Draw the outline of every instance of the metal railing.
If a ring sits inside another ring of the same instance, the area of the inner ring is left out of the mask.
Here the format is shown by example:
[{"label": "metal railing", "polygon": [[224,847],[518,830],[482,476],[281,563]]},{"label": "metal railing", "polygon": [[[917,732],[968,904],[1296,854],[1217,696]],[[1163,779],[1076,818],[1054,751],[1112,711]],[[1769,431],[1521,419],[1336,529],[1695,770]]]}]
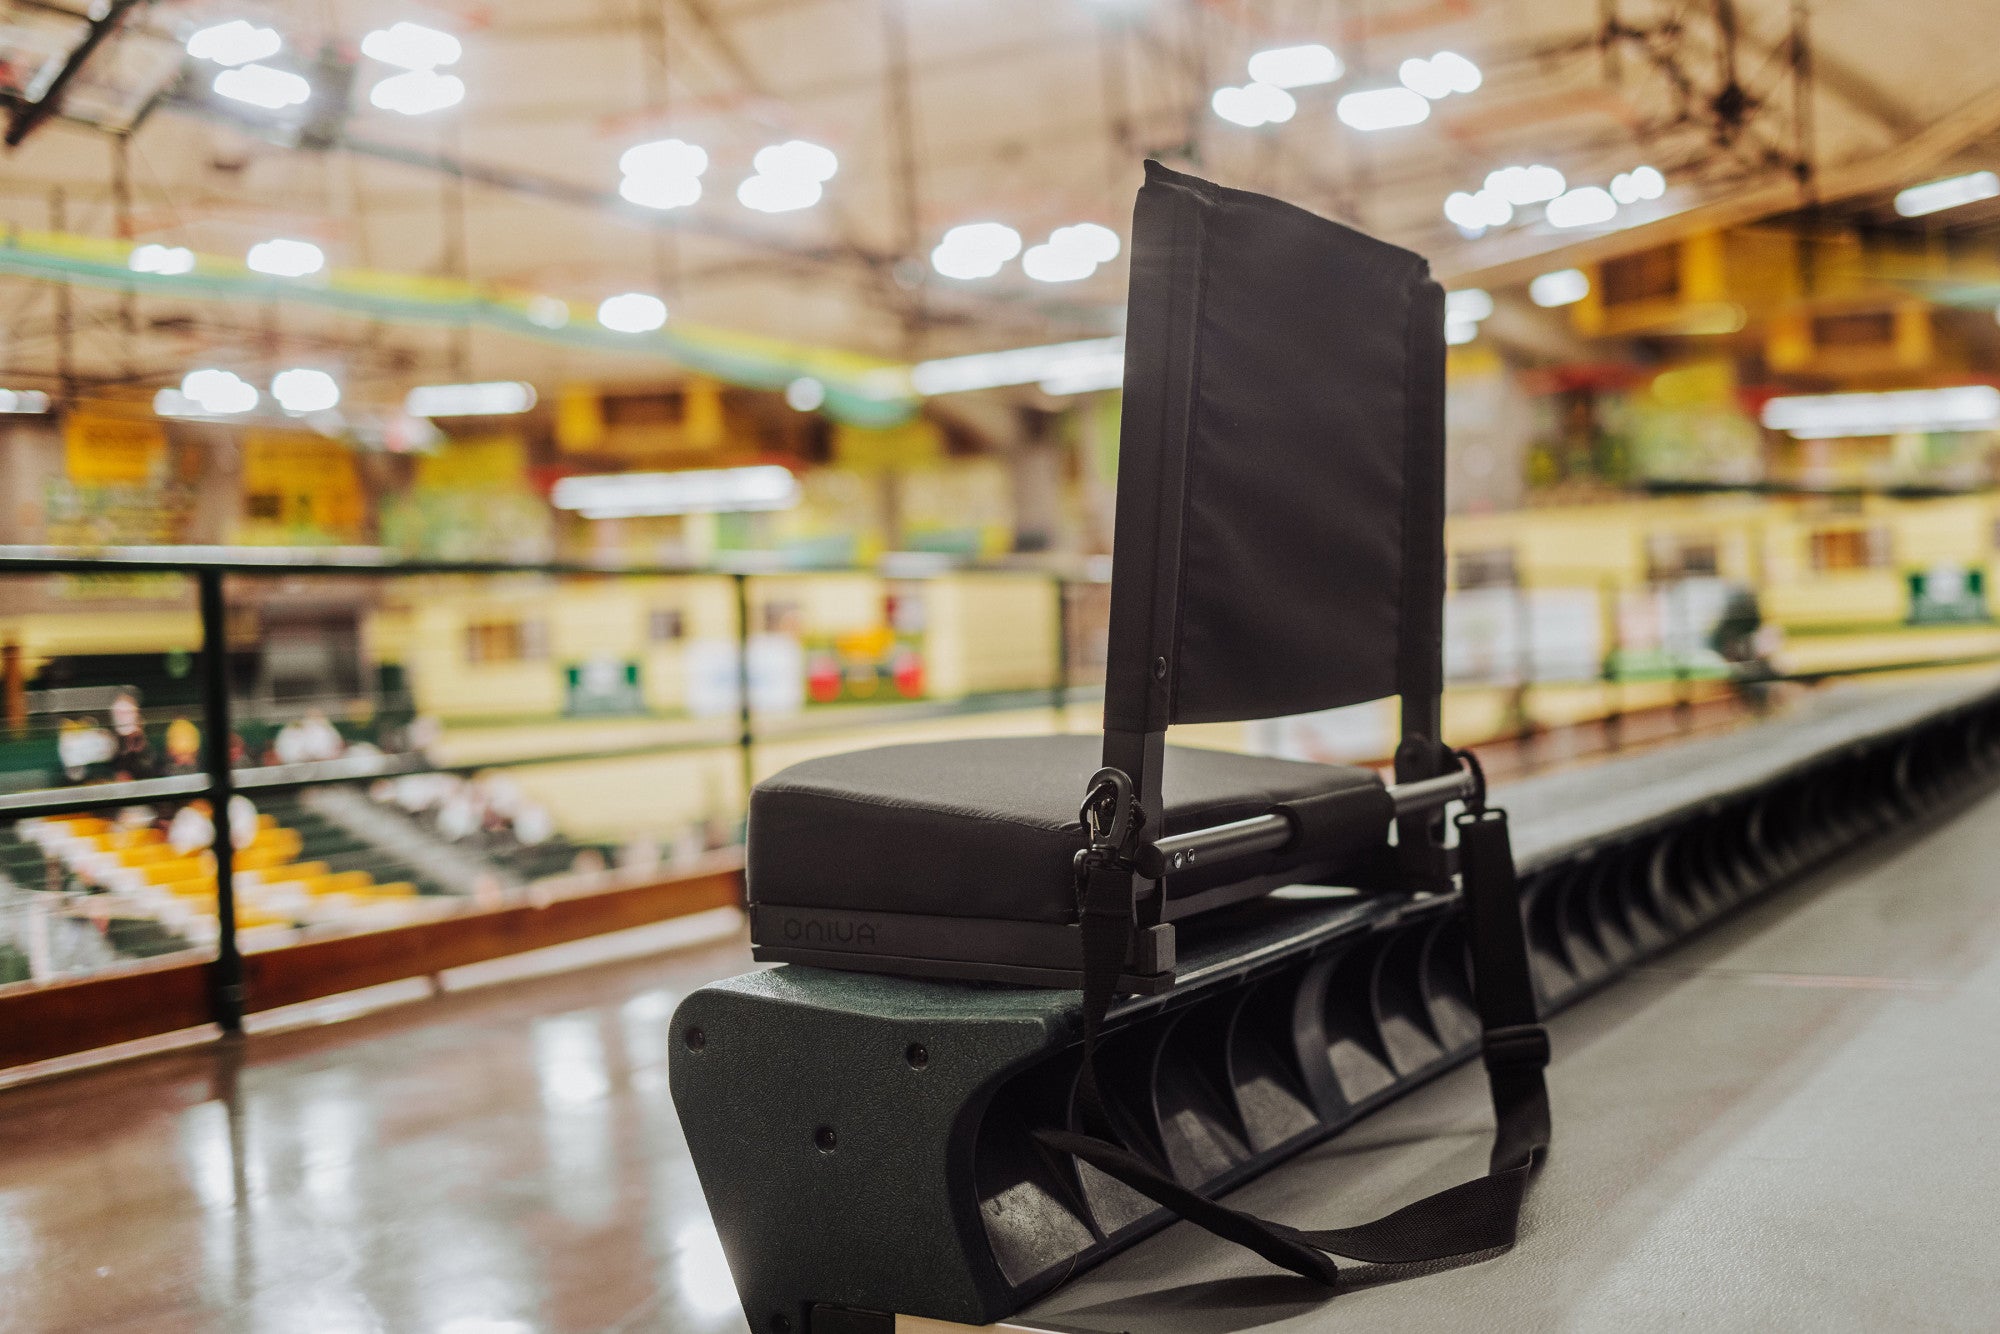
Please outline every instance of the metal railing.
[{"label": "metal railing", "polygon": [[[403,560],[374,549],[279,550],[209,547],[74,549],[0,547],[0,576],[131,574],[176,576],[194,581],[201,646],[198,661],[201,756],[198,772],[0,793],[0,819],[51,817],[108,807],[207,799],[213,823],[216,941],[208,988],[211,1018],[225,1031],[240,1030],[245,1010],[244,961],[239,935],[231,798],[240,793],[280,793],[430,773],[471,774],[514,766],[561,764],[697,750],[735,749],[746,796],[756,777],[758,747],[895,722],[932,719],[1005,708],[1049,710],[1062,728],[1073,704],[1098,697],[1096,687],[1074,681],[1080,663],[1093,670],[1101,663],[1101,647],[1082,648],[1100,629],[1077,616],[1078,594],[1107,583],[1101,573],[1009,565],[960,567],[940,573],[1029,575],[1053,584],[1056,630],[1046,686],[808,711],[780,720],[761,716],[753,677],[754,581],[765,578],[792,580],[830,572],[807,569],[721,569],[563,562]],[[234,707],[229,668],[229,580],[358,576],[373,580],[423,576],[526,576],[603,579],[715,576],[732,581],[735,683],[730,731],[619,746],[445,763],[419,752],[367,754],[298,763],[237,764],[231,761]],[[1591,662],[1551,673],[1527,592],[1515,588],[1497,616],[1514,621],[1504,652],[1456,682],[1519,691],[1512,724],[1494,739],[1530,737],[1536,729],[1525,702],[1529,690],[1552,684],[1619,684],[1628,661],[1617,601],[1623,590],[1581,583],[1575,592],[1598,598],[1605,614]],[[1698,676],[1685,652],[1661,657],[1682,708]],[[1706,675],[1723,682],[1788,680],[1765,665],[1739,663]],[[1814,681],[1855,672],[1895,670],[1938,663],[1918,656],[1909,661],[1799,674],[1788,679]],[[1615,701],[1602,721],[1608,746],[1620,745]],[[2000,653],[1953,656],[1952,666],[2000,661]],[[888,582],[920,582],[924,576],[866,570]]]}]

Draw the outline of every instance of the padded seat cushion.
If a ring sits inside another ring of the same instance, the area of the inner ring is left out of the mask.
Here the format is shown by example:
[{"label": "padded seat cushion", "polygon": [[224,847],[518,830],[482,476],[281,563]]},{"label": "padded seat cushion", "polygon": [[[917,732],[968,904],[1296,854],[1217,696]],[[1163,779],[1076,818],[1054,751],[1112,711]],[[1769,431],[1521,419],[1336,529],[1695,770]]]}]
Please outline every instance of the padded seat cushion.
[{"label": "padded seat cushion", "polygon": [[[751,797],[746,878],[753,903],[828,909],[1063,922],[1075,914],[1073,858],[1085,841],[1077,810],[1087,781],[1100,765],[1101,740],[1094,735],[939,742],[868,749],[799,763],[760,783]],[[1165,888],[1175,897],[1303,864],[1319,863],[1384,841],[1393,806],[1378,776],[1371,770],[1169,746],[1164,767],[1165,821],[1147,826],[1154,836],[1210,826],[1292,806],[1306,832],[1291,849],[1221,867],[1175,874]]]}]

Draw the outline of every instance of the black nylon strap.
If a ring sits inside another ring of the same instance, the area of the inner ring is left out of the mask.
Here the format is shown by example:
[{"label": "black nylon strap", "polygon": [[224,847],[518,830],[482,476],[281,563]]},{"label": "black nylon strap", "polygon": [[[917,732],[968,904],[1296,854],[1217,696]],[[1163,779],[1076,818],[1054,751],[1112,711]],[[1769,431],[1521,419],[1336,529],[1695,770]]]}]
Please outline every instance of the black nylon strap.
[{"label": "black nylon strap", "polygon": [[1072,1155],[1185,1219],[1290,1271],[1333,1287],[1339,1275],[1331,1254],[1375,1264],[1417,1263],[1505,1248],[1516,1240],[1523,1199],[1550,1140],[1550,1115],[1543,1074],[1550,1050],[1536,1012],[1505,812],[1475,809],[1458,816],[1465,924],[1497,1127],[1489,1174],[1433,1194],[1364,1225],[1305,1232],[1230,1208],[1185,1187],[1142,1158],[1103,1137],[1111,1131],[1096,1073],[1095,1051],[1131,932],[1131,870],[1108,862],[1087,864],[1081,904],[1085,961],[1084,1058],[1078,1084],[1080,1120],[1087,1132],[1043,1128],[1035,1137],[1050,1150]]}]

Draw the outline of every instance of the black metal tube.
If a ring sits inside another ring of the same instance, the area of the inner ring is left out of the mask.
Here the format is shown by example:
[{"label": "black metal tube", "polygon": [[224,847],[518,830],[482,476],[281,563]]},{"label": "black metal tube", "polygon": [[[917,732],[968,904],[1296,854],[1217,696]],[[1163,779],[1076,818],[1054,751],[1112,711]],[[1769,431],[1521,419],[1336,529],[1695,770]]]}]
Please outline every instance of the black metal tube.
[{"label": "black metal tube", "polygon": [[[1273,813],[1163,837],[1140,849],[1138,859],[1141,872],[1153,877],[1199,866],[1208,866],[1283,848],[1294,837],[1295,827],[1287,815]],[[1472,773],[1462,770],[1430,779],[1392,785],[1387,789],[1397,818],[1425,813],[1471,796],[1476,786]]]},{"label": "black metal tube", "polygon": [[1295,833],[1292,821],[1282,814],[1272,813],[1156,839],[1148,850],[1153,856],[1142,855],[1141,870],[1151,874],[1150,866],[1157,865],[1159,875],[1277,850],[1291,841]]},{"label": "black metal tube", "polygon": [[222,570],[204,568],[197,573],[202,634],[202,680],[204,715],[204,758],[213,830],[218,932],[217,953],[211,972],[211,1004],[214,1021],[227,1033],[241,1032],[244,1000],[243,967],[238,943],[233,878],[234,844],[229,807],[235,794],[231,761],[233,732],[230,715],[226,612]]},{"label": "black metal tube", "polygon": [[1414,782],[1391,785],[1388,789],[1398,817],[1429,811],[1473,795],[1476,783],[1472,773],[1464,769],[1437,777]]}]

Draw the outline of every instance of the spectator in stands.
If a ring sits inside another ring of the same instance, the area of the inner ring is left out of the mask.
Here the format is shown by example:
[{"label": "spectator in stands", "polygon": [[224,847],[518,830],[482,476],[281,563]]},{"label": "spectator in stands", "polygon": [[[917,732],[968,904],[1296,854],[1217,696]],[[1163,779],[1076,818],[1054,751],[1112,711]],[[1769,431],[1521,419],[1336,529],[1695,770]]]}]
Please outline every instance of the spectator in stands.
[{"label": "spectator in stands", "polygon": [[158,763],[146,736],[138,699],[133,692],[121,690],[113,699],[111,706],[112,731],[114,738],[114,752],[111,763],[112,777],[117,780],[131,780],[152,777],[158,772]]}]

